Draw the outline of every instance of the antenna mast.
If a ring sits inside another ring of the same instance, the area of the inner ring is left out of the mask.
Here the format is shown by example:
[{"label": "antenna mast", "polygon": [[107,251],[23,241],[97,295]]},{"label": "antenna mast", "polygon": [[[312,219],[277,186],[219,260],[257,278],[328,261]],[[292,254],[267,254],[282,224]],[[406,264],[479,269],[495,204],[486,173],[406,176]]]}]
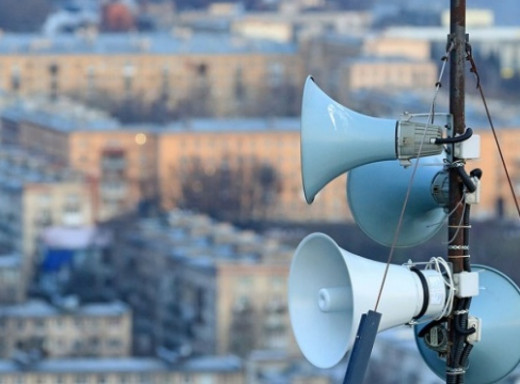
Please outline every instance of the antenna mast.
[{"label": "antenna mast", "polygon": [[[466,32],[466,0],[450,0],[450,34],[448,38],[448,45],[451,49],[450,56],[450,76],[449,105],[450,113],[453,117],[452,137],[463,134],[465,130],[465,67],[468,39]],[[448,225],[448,260],[452,263],[453,274],[459,273],[470,270],[468,229],[469,225],[469,207],[466,203],[464,195],[464,185],[461,175],[465,174],[464,167],[465,161],[456,157],[454,144],[450,149],[451,166],[449,172],[449,204],[448,208],[450,213]],[[468,347],[466,340],[467,335],[459,324],[467,323],[467,312],[469,308],[469,299],[455,297],[452,311],[448,319],[448,347],[446,365],[446,383],[452,384],[463,383],[466,366],[465,359],[462,355],[470,351],[464,349]]]}]

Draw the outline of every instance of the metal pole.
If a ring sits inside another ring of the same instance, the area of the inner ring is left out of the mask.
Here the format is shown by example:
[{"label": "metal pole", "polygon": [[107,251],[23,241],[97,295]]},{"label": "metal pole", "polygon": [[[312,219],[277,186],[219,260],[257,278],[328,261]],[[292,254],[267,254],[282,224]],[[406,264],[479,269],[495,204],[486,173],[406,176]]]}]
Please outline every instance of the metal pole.
[{"label": "metal pole", "polygon": [[[465,66],[467,50],[466,23],[466,0],[451,0],[450,13],[450,34],[448,43],[452,48],[450,55],[450,89],[449,106],[453,119],[453,125],[452,136],[463,134],[465,130]],[[464,185],[456,167],[464,165],[464,160],[453,157],[454,144],[451,148],[452,166],[449,172],[449,211],[450,211],[448,235],[449,239],[448,250],[448,259],[452,266],[454,275],[469,269],[469,248],[466,228],[469,220],[464,199]],[[448,319],[448,350],[446,366],[446,383],[463,383],[465,367],[460,367],[459,352],[465,346],[465,335],[461,335],[455,322],[460,320],[454,312],[464,306],[469,307],[469,302],[463,304],[461,299],[455,297],[453,310]]]}]

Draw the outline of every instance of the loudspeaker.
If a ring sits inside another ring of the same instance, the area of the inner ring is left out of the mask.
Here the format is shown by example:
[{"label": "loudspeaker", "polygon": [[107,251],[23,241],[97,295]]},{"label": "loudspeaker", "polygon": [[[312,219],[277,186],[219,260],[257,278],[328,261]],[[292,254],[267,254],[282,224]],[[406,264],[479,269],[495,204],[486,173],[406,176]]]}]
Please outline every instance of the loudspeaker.
[{"label": "loudspeaker", "polygon": [[374,163],[361,166],[351,170],[348,175],[347,182],[347,199],[352,214],[355,221],[365,234],[375,241],[386,246],[391,246],[393,242],[415,163],[419,161],[414,177],[399,233],[395,246],[402,247],[415,246],[426,241],[435,235],[443,225],[447,214],[444,208],[447,204],[449,183],[447,173],[443,169],[442,156],[431,156],[412,161],[412,166],[404,168],[396,160]]},{"label": "loudspeaker", "polygon": [[[327,235],[320,233],[313,233],[302,240],[296,251],[291,265],[288,286],[288,299],[291,324],[298,346],[309,362],[320,368],[328,368],[337,364],[352,347],[362,314],[375,308],[385,270],[386,264],[363,258],[342,249]],[[443,310],[446,302],[446,291],[442,274],[434,269],[421,271],[398,265],[390,265],[387,272],[385,284],[377,310],[382,316],[378,331],[407,323],[414,319],[423,320],[438,316]]]},{"label": "loudspeaker", "polygon": [[405,161],[418,156],[420,151],[421,157],[442,153],[442,146],[435,144],[436,139],[442,137],[443,127],[408,120],[396,120],[371,117],[353,111],[331,99],[317,86],[312,77],[308,76],[303,93],[301,115],[301,159],[303,187],[306,200],[310,205],[316,194],[330,181],[341,174],[361,165],[379,161],[397,159]]},{"label": "loudspeaker", "polygon": [[[495,383],[510,373],[520,362],[520,289],[510,278],[497,270],[487,266],[479,265],[472,265],[472,271],[479,271],[479,294],[472,298],[469,314],[481,319],[481,340],[475,343],[469,355],[469,365],[466,370],[465,381],[472,384],[482,384]],[[423,338],[417,336],[424,327],[425,323],[414,327],[417,345],[423,358],[432,371],[444,380],[446,376],[446,361],[438,356],[437,352],[428,348]]]}]

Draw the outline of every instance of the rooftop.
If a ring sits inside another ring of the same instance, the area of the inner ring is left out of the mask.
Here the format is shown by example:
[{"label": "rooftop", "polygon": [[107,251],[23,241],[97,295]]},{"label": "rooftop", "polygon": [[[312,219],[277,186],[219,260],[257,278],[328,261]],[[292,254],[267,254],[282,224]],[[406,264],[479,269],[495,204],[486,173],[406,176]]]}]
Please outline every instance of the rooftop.
[{"label": "rooftop", "polygon": [[163,371],[211,372],[240,372],[242,368],[241,360],[237,357],[233,356],[202,356],[183,361],[182,363],[173,365],[157,358],[140,358],[136,357],[114,358],[78,358],[46,359],[34,362],[28,366],[21,366],[10,360],[0,360],[0,373],[5,373],[21,371],[30,372],[71,373],[128,373],[137,372],[141,373]]},{"label": "rooftop", "polygon": [[296,45],[289,43],[279,43],[267,40],[237,38],[228,34],[193,33],[186,31],[168,33],[150,33],[146,34],[130,33],[88,34],[64,34],[45,36],[38,34],[18,34],[4,33],[0,35],[0,54],[23,55],[74,54],[105,55],[140,54],[172,55],[189,54],[200,54],[215,55],[260,53],[271,54],[294,54],[297,50]]},{"label": "rooftop", "polygon": [[[54,317],[63,313],[60,309],[44,301],[34,299],[21,304],[4,306],[0,308],[0,316],[5,317],[38,317],[42,318],[49,317]],[[72,315],[93,316],[117,316],[129,311],[128,307],[123,302],[113,302],[107,303],[89,304],[75,308],[73,307],[68,313]]]}]

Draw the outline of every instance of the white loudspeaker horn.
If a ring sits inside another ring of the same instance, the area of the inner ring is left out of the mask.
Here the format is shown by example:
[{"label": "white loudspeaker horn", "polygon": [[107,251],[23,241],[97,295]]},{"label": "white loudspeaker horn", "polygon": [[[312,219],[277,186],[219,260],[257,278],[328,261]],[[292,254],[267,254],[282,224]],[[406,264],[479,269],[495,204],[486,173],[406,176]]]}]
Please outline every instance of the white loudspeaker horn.
[{"label": "white loudspeaker horn", "polygon": [[[467,383],[478,384],[485,384],[497,382],[514,370],[520,362],[520,288],[508,277],[497,270],[487,266],[479,265],[472,265],[472,271],[479,272],[479,294],[472,298],[469,310],[469,315],[480,319],[481,325],[481,340],[474,343],[468,358],[469,363],[466,370],[465,379]],[[417,345],[423,358],[432,371],[442,378],[446,378],[446,360],[427,346],[424,339],[418,335],[427,324],[422,324],[414,327]],[[437,342],[441,341],[443,337],[436,336]]]},{"label": "white loudspeaker horn", "polygon": [[[341,249],[330,237],[321,233],[314,233],[302,240],[295,253],[290,270],[288,293],[289,310],[292,328],[297,342],[304,356],[314,365],[321,368],[329,368],[337,364],[353,346],[362,314],[374,309],[387,264],[366,259]],[[425,270],[411,269],[406,266],[390,265],[388,270],[385,284],[377,310],[382,316],[378,331],[407,323],[415,319],[430,319],[441,314],[445,307],[447,294],[442,274],[434,269]]]},{"label": "white loudspeaker horn", "polygon": [[349,172],[347,182],[347,197],[350,209],[355,221],[365,234],[378,243],[388,246],[393,244],[396,231],[415,163],[419,161],[414,177],[398,236],[395,245],[399,247],[406,247],[418,245],[426,241],[435,235],[443,225],[447,214],[444,208],[447,204],[449,191],[448,173],[443,170],[442,156],[431,156],[412,161],[412,166],[406,168],[401,166],[397,160],[369,164],[358,167]]},{"label": "white loudspeaker horn", "polygon": [[309,76],[306,81],[303,94],[301,117],[301,160],[303,187],[306,200],[310,205],[316,194],[332,179],[358,166],[379,161],[397,159],[405,161],[417,157],[422,140],[421,157],[442,153],[442,146],[434,143],[436,139],[442,137],[443,127],[407,120],[395,120],[370,117],[353,111],[331,99],[317,86],[312,77]]}]

